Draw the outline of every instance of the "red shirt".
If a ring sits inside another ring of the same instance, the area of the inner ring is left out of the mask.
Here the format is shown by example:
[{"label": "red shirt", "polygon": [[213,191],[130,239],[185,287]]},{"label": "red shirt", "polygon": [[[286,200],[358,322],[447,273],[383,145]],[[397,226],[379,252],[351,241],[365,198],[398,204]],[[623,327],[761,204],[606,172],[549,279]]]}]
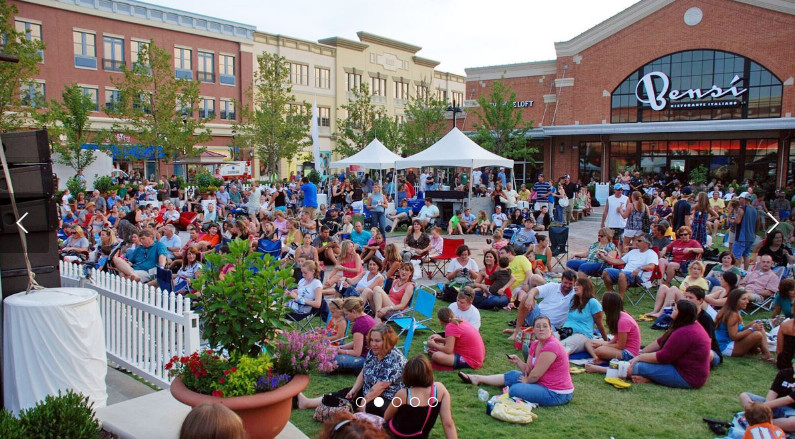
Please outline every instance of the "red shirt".
[{"label": "red shirt", "polygon": [[406,198],[413,198],[415,195],[415,191],[413,185],[410,183],[406,183],[405,188],[406,188],[405,193],[406,191]]},{"label": "red shirt", "polygon": [[684,249],[693,248],[702,248],[701,244],[697,240],[691,239],[687,241],[683,241],[678,239],[672,242],[668,246],[668,253],[671,257],[672,262],[680,263],[684,261],[697,259],[698,255],[692,252],[685,253]]}]

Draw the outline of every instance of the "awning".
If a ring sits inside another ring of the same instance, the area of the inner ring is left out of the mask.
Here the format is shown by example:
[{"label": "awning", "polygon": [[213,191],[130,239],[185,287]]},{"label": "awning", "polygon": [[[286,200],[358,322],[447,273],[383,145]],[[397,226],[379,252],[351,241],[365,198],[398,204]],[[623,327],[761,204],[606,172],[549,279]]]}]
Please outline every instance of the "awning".
[{"label": "awning", "polygon": [[[145,160],[157,160],[167,158],[160,146],[125,145],[120,146],[113,144],[114,145],[103,145],[102,148],[106,148],[110,152],[113,159],[118,160],[138,161]],[[97,150],[101,149],[100,145],[94,144],[83,144],[81,149],[92,150]]]},{"label": "awning", "polygon": [[219,164],[224,162],[228,157],[223,154],[205,150],[202,153],[195,157],[186,157],[182,159],[175,162],[177,164]]},{"label": "awning", "polygon": [[535,129],[528,135],[532,137],[539,137],[585,135],[636,134],[678,133],[720,132],[733,131],[767,131],[795,129],[795,118],[768,118],[766,119],[744,119],[665,122],[625,123],[552,126]]}]

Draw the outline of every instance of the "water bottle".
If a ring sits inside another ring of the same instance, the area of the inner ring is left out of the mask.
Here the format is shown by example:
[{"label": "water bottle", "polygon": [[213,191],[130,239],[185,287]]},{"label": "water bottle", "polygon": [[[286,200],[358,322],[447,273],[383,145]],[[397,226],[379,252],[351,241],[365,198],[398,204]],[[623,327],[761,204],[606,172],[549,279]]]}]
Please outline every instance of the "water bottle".
[{"label": "water bottle", "polygon": [[478,398],[479,400],[484,402],[488,401],[489,397],[489,396],[488,392],[484,389],[479,389],[478,392]]},{"label": "water bottle", "polygon": [[423,343],[423,352],[426,354],[428,354],[429,350],[428,343],[429,342],[425,341]]}]

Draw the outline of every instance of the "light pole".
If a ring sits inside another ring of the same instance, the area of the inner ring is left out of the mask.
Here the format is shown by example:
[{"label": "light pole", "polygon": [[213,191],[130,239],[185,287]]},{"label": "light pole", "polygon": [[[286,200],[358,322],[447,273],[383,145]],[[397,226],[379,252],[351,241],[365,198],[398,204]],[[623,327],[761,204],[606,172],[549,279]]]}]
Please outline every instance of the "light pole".
[{"label": "light pole", "polygon": [[462,113],[463,111],[461,108],[456,106],[456,100],[454,99],[453,98],[452,105],[447,107],[447,111],[451,111],[453,114],[453,126],[455,129],[456,125],[456,114],[458,113]]}]

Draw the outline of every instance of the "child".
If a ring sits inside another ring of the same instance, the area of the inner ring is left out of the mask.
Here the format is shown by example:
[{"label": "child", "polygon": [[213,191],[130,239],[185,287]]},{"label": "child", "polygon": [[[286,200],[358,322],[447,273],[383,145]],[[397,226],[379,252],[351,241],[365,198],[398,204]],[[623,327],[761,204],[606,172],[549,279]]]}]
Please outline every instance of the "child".
[{"label": "child", "polygon": [[481,325],[481,319],[479,310],[476,307],[472,306],[474,300],[475,294],[474,290],[470,287],[465,287],[458,293],[456,302],[450,304],[449,307],[453,312],[456,318],[468,321],[473,326],[477,329],[479,329]]},{"label": "child", "polygon": [[327,301],[331,317],[329,319],[325,332],[324,339],[330,341],[332,345],[338,345],[340,340],[345,336],[347,330],[348,322],[345,318],[342,310],[343,300],[338,298]]},{"label": "child", "polygon": [[765,404],[761,402],[754,402],[745,409],[745,417],[749,425],[744,434],[742,439],[754,439],[758,438],[779,439],[787,438],[785,432],[779,427],[772,423],[773,415],[772,410]]},{"label": "child", "polygon": [[477,220],[478,224],[479,233],[484,235],[488,233],[491,225],[490,221],[487,217],[484,210],[479,211]]},{"label": "child", "polygon": [[435,225],[431,230],[431,235],[430,239],[431,249],[428,255],[430,257],[441,255],[443,251],[443,239],[440,234],[441,234],[441,228]]},{"label": "child", "polygon": [[489,277],[489,278],[492,283],[489,287],[488,292],[484,292],[487,298],[492,295],[507,295],[510,299],[510,290],[509,285],[511,285],[515,282],[515,278],[513,276],[509,267],[510,262],[507,257],[501,257],[498,262],[500,267],[493,272]]},{"label": "child", "polygon": [[459,210],[450,220],[448,228],[448,235],[459,234],[463,234],[463,232],[460,224],[461,218],[463,211]]},{"label": "child", "polygon": [[[499,250],[509,244],[509,240],[504,239],[502,230],[496,229],[493,234],[493,239],[487,239],[487,243],[491,245],[491,249],[495,251],[495,252],[499,254]],[[489,248],[484,248],[483,250],[484,254],[489,251]]]},{"label": "child", "polygon": [[340,232],[342,239],[350,239],[350,234],[352,233],[353,229],[352,219],[351,215],[343,215],[343,223]]}]

